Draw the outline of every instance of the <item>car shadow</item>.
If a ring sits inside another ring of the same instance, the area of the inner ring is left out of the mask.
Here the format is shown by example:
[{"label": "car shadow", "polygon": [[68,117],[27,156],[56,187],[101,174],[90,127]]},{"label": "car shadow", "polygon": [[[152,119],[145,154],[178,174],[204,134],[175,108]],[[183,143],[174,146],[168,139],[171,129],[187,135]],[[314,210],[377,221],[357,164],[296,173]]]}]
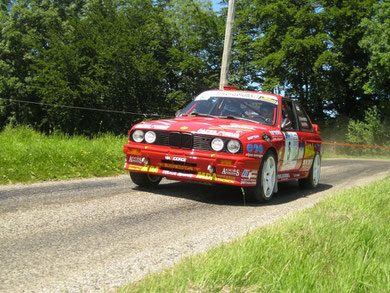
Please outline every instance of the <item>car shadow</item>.
[{"label": "car shadow", "polygon": [[278,184],[279,191],[273,197],[269,202],[261,203],[259,204],[246,201],[242,193],[241,188],[233,186],[221,185],[208,185],[186,182],[165,181],[156,187],[151,188],[137,187],[133,188],[136,190],[145,191],[165,196],[187,199],[209,204],[221,205],[242,206],[275,205],[282,204],[296,200],[300,198],[309,196],[332,188],[332,185],[320,183],[315,189],[304,189],[300,188],[297,181],[293,181],[283,182]]}]

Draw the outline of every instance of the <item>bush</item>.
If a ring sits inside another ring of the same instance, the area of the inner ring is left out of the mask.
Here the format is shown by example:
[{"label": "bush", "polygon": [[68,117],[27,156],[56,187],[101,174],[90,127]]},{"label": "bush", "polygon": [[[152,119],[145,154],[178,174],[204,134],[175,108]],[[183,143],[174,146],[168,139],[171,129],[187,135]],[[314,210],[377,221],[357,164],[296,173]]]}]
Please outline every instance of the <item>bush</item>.
[{"label": "bush", "polygon": [[[376,106],[375,106],[365,111],[365,116],[364,121],[357,121],[351,119],[348,124],[347,137],[347,142],[354,144],[375,145],[384,146],[389,144],[390,138],[390,134],[386,131],[387,127],[380,119],[378,114],[378,110]],[[378,154],[383,154],[383,149],[375,148],[351,148],[351,154],[355,155]]]}]

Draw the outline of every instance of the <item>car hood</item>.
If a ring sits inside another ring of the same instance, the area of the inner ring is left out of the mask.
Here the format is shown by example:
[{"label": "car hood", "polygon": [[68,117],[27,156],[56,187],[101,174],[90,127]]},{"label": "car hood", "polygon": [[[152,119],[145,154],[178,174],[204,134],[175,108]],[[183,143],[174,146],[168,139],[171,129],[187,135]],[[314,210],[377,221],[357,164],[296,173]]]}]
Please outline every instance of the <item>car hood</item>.
[{"label": "car hood", "polygon": [[148,121],[139,123],[134,126],[133,129],[145,129],[169,131],[188,132],[195,134],[200,134],[218,136],[236,138],[240,138],[264,132],[274,131],[278,128],[257,123],[231,119],[216,118],[208,117],[197,117],[187,116],[185,117],[179,117],[172,119]]}]

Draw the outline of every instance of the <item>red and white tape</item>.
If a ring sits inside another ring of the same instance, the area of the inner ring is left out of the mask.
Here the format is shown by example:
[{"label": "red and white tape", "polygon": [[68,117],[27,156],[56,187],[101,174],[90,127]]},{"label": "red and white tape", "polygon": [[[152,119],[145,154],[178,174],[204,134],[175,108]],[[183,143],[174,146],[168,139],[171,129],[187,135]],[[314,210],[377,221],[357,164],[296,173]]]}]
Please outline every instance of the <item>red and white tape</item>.
[{"label": "red and white tape", "polygon": [[356,144],[340,143],[336,143],[324,142],[323,140],[322,144],[331,145],[347,146],[354,147],[363,147],[374,148],[378,148],[390,150],[390,147],[386,147],[377,145],[368,145]]}]

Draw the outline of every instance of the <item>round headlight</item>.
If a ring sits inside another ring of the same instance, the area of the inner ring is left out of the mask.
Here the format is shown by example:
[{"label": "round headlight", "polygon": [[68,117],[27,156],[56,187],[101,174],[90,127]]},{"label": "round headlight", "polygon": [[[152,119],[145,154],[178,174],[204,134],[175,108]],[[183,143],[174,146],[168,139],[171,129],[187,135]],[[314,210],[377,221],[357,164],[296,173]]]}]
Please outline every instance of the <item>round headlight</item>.
[{"label": "round headlight", "polygon": [[231,153],[237,153],[240,149],[240,142],[237,140],[230,140],[227,144],[227,150]]},{"label": "round headlight", "polygon": [[144,132],[141,130],[135,130],[132,135],[132,138],[134,141],[139,143],[143,141],[144,137]]},{"label": "round headlight", "polygon": [[145,141],[148,143],[154,143],[156,140],[156,133],[153,131],[147,131],[145,135]]},{"label": "round headlight", "polygon": [[223,149],[224,145],[224,143],[222,139],[218,138],[214,138],[211,143],[211,146],[214,151],[221,151]]}]

